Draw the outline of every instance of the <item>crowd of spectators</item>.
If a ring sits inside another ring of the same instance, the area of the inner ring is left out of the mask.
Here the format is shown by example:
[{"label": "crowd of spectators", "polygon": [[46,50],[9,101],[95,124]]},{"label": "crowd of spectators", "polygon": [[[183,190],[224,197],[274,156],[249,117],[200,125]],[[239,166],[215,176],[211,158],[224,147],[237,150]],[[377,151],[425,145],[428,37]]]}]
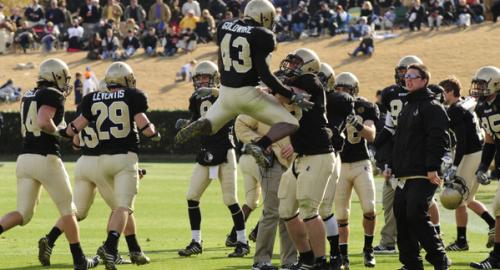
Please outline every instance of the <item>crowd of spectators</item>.
[{"label": "crowd of spectators", "polygon": [[[122,60],[130,58],[142,47],[146,56],[172,56],[179,53],[187,53],[195,50],[198,43],[205,43],[214,41],[217,26],[221,21],[241,17],[245,6],[249,0],[93,0],[69,1],[70,7],[66,0],[32,0],[30,6],[10,8],[8,16],[4,15],[4,7],[0,3],[0,53],[4,53],[9,46],[15,51],[19,49],[25,52],[31,49],[40,49],[47,52],[57,49],[64,49],[70,52],[86,50],[89,59],[103,59]],[[390,30],[407,28],[411,31],[419,31],[423,25],[437,30],[444,25],[456,25],[464,29],[474,23],[482,23],[485,19],[485,9],[482,0],[311,0],[304,1],[293,0],[273,0],[277,12],[275,28],[278,42],[316,36],[346,34],[346,40],[368,40],[375,30]],[[491,7],[494,22],[500,14],[500,0]]]}]

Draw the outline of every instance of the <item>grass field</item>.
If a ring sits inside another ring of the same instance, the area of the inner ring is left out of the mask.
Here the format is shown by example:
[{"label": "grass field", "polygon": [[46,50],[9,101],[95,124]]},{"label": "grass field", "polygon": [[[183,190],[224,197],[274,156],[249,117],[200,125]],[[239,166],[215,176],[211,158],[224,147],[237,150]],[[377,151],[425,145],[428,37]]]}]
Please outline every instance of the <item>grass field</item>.
[{"label": "grass field", "polygon": [[[215,183],[208,188],[202,199],[202,226],[204,246],[204,254],[191,258],[180,258],[176,251],[189,243],[191,237],[184,194],[187,189],[193,164],[183,163],[144,163],[141,167],[147,169],[148,173],[141,183],[140,192],[136,202],[136,213],[138,228],[138,237],[143,249],[152,259],[152,263],[140,269],[250,269],[253,262],[252,257],[232,259],[226,257],[232,250],[224,247],[225,236],[232,226],[229,210],[223,205],[219,184]],[[46,234],[58,217],[57,211],[44,191],[35,216],[27,226],[10,231],[0,236],[0,269],[45,269],[38,265],[37,254],[37,242],[40,237]],[[105,226],[109,211],[98,195],[87,219],[81,222],[81,233],[82,245],[87,255],[93,255],[97,248],[106,237]],[[469,269],[468,265],[470,261],[483,260],[488,251],[484,245],[486,241],[486,226],[476,215],[470,215],[468,235],[471,251],[464,253],[450,253],[453,264],[452,269]],[[16,202],[15,162],[6,162],[0,169],[0,215],[15,208]],[[360,222],[361,216],[357,202],[357,198],[353,198],[350,246],[352,269],[363,269],[361,251],[363,242]],[[72,269],[71,258],[66,240],[62,236],[56,244],[50,269]],[[455,238],[454,215],[451,211],[441,210],[441,223],[443,227],[445,242],[450,242]],[[397,269],[400,265],[396,255],[377,256],[377,269]],[[490,205],[496,187],[496,183],[481,189],[478,197]],[[375,244],[379,241],[379,233],[383,220],[379,198],[377,208],[379,214]],[[249,224],[253,227],[258,217],[259,209],[250,217]],[[67,162],[66,166],[71,177],[73,171],[74,163]],[[377,194],[380,199],[381,192],[381,180],[377,178]],[[126,242],[122,240],[119,247],[122,252],[127,252]],[[244,197],[241,187],[238,192],[241,203]],[[123,266],[118,269],[137,269],[136,266]],[[278,256],[274,255],[273,263],[279,264]],[[239,181],[242,188],[240,176]]]}]

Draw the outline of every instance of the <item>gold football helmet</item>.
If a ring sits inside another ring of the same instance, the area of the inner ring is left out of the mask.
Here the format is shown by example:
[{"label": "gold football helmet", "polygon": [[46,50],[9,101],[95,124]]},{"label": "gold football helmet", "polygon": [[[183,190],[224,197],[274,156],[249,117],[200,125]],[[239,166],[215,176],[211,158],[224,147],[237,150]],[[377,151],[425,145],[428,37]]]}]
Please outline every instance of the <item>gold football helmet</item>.
[{"label": "gold football helmet", "polygon": [[55,85],[57,89],[61,90],[66,96],[70,93],[72,88],[70,84],[71,77],[69,68],[65,62],[59,59],[55,58],[51,58],[46,60],[41,63],[39,69],[38,82],[47,82],[51,83]]},{"label": "gold football helmet", "polygon": [[106,71],[104,80],[108,88],[111,87],[117,87],[136,88],[136,81],[135,76],[132,69],[129,65],[124,62],[115,62],[108,67]]},{"label": "gold football helmet", "polygon": [[244,17],[251,19],[256,22],[263,27],[272,30],[275,22],[276,12],[274,5],[270,1],[266,0],[251,0],[246,6],[244,12]]},{"label": "gold football helmet", "polygon": [[423,64],[423,61],[418,57],[414,55],[409,55],[402,57],[395,68],[395,80],[396,84],[403,86],[405,86],[405,81],[404,76],[406,72],[408,66],[412,64]]},{"label": "gold football helmet", "polygon": [[323,61],[320,65],[320,69],[318,73],[318,76],[323,85],[325,91],[329,92],[329,91],[333,90],[335,81],[335,73],[332,67],[328,64],[324,62]]},{"label": "gold football helmet", "polygon": [[[220,86],[220,74],[217,65],[211,61],[202,61],[196,65],[194,71],[193,78],[192,76],[194,88],[197,89],[201,87],[215,88],[219,88]],[[201,76],[203,75],[208,75],[210,78],[208,85],[202,85]]]},{"label": "gold football helmet", "polygon": [[466,185],[464,179],[458,176],[457,176],[448,183],[445,183],[445,187],[440,195],[440,200],[442,205],[449,210],[453,210],[457,208],[461,205],[463,201],[467,200],[469,194],[469,190]]},{"label": "gold football helmet", "polygon": [[496,93],[498,91],[500,91],[500,69],[496,67],[492,66],[484,66],[479,69],[475,74],[472,80],[470,91],[470,95],[474,97],[486,97]]},{"label": "gold football helmet", "polygon": [[300,48],[289,54],[281,63],[280,68],[288,77],[299,76],[304,74],[309,73],[317,74],[320,70],[320,60],[316,53],[312,50],[305,48]]},{"label": "gold football helmet", "polygon": [[338,87],[343,87],[348,89],[348,93],[354,97],[359,93],[359,81],[358,79],[353,73],[349,72],[343,72],[339,74],[338,74],[335,79],[334,86],[335,90]]}]

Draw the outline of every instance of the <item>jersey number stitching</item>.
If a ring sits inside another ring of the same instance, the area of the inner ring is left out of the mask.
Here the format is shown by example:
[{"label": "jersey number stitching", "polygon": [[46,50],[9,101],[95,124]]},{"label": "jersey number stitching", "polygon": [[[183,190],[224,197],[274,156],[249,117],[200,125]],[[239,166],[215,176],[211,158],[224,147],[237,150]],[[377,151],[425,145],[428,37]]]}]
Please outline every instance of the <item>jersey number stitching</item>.
[{"label": "jersey number stitching", "polygon": [[28,110],[27,115],[24,115],[24,102],[22,103],[21,108],[21,117],[22,121],[21,130],[22,136],[25,137],[26,136],[26,132],[30,132],[31,133],[36,137],[42,136],[41,135],[41,130],[37,123],[36,124],[37,114],[37,102],[35,101],[31,101]]},{"label": "jersey number stitching", "polygon": [[[227,33],[222,40],[220,46],[221,53],[223,65],[225,71],[230,71],[232,66],[237,73],[245,73],[249,71],[252,67],[252,60],[250,56],[250,47],[248,42],[246,38],[239,36],[232,41],[232,44],[230,44],[232,34]],[[231,59],[230,51],[231,47],[238,48],[238,59],[236,60]]]},{"label": "jersey number stitching", "polygon": [[[98,102],[93,104],[91,110],[93,115],[98,115],[96,122],[96,127],[98,134],[99,140],[110,140],[110,133],[115,138],[125,138],[130,132],[130,120],[129,109],[126,103],[122,101],[118,101],[112,103],[108,108],[104,102]],[[102,125],[107,118],[115,125],[110,127],[108,131],[102,129]]]}]

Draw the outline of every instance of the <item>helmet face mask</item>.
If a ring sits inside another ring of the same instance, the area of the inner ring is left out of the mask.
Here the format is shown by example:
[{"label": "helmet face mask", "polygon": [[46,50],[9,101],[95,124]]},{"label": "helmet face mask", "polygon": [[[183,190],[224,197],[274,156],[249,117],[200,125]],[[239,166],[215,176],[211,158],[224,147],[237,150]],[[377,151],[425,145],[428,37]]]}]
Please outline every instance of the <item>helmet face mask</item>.
[{"label": "helmet face mask", "polygon": [[479,68],[475,74],[473,78],[471,83],[471,87],[469,91],[471,96],[483,98],[491,96],[496,94],[500,89],[500,71],[497,67],[491,66],[487,66]]},{"label": "helmet face mask", "polygon": [[440,196],[440,200],[442,205],[449,210],[453,210],[459,207],[462,203],[468,199],[469,195],[469,190],[466,184],[464,179],[456,175],[450,182],[446,183],[444,188]]},{"label": "helmet face mask", "polygon": [[280,64],[280,70],[283,71],[286,76],[290,78],[299,76],[308,73],[317,74],[320,70],[320,63],[319,58],[314,51],[304,48],[300,48],[289,54],[287,56]]},{"label": "helmet face mask", "polygon": [[489,82],[482,80],[472,80],[471,86],[470,89],[470,95],[474,97],[486,97],[491,95],[492,94],[488,88],[488,84]]},{"label": "helmet face mask", "polygon": [[281,63],[280,66],[280,70],[284,73],[286,77],[296,77],[302,75],[302,73],[301,68],[303,64],[303,60],[299,57],[298,56],[293,54],[289,54]]}]

